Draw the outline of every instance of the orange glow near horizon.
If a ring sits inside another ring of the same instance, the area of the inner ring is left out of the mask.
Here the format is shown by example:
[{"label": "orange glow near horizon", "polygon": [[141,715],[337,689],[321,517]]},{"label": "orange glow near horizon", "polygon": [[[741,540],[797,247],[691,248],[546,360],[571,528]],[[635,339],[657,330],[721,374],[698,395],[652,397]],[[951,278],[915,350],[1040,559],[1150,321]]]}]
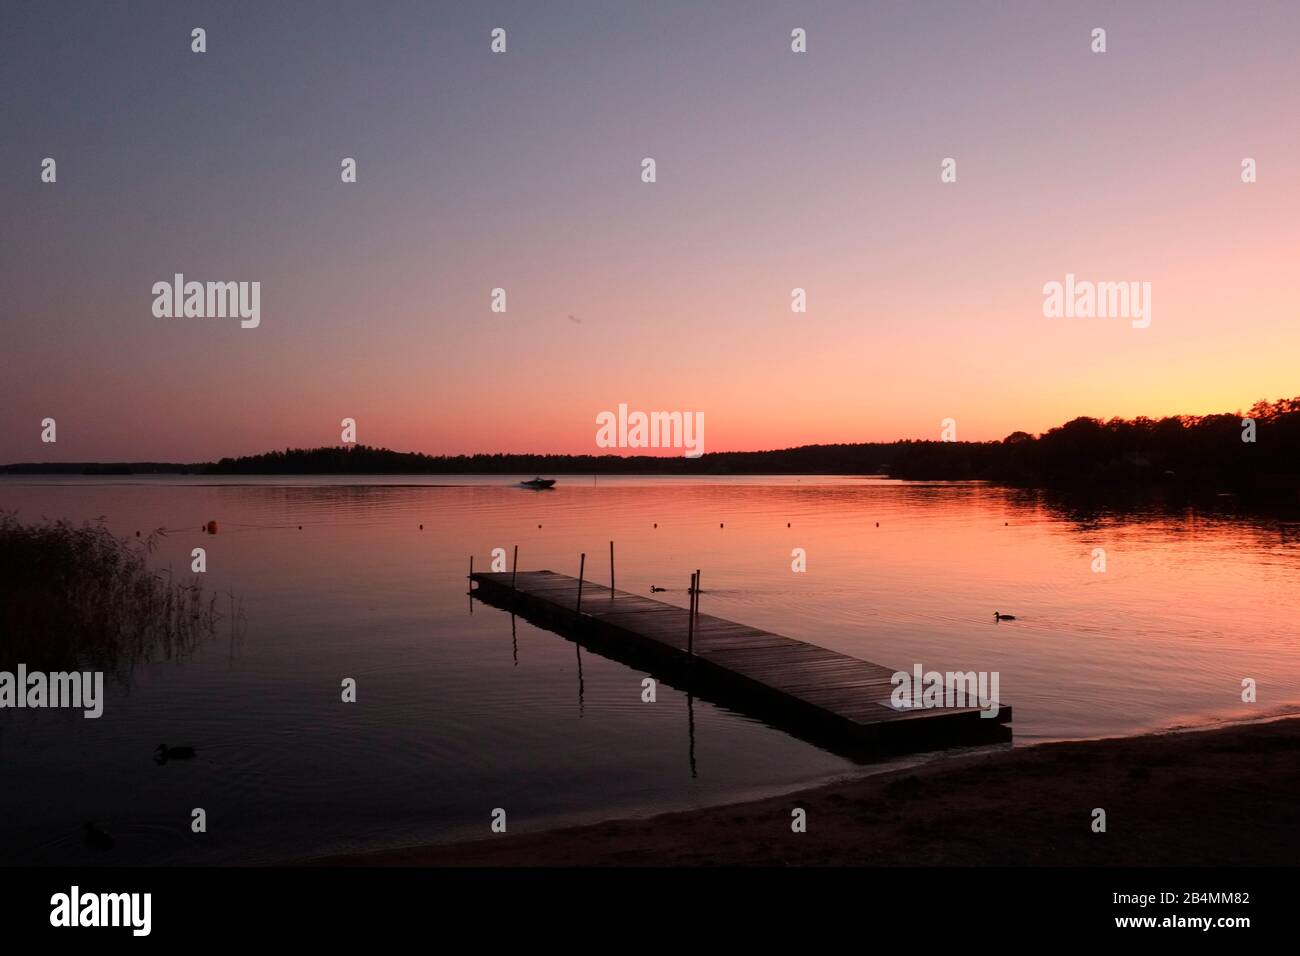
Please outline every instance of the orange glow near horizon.
[{"label": "orange glow near horizon", "polygon": [[[616,408],[704,413],[706,452],[938,437],[942,420],[956,419],[958,440],[997,440],[1016,430],[1038,433],[1072,419],[1233,412],[1298,393],[1300,194],[1294,189],[1300,103],[1293,50],[1300,10],[1269,6],[1266,28],[1229,10],[1193,5],[1173,19],[1155,10],[1113,10],[1110,53],[1092,55],[1075,17],[1029,4],[989,10],[880,10],[868,24],[854,4],[830,4],[815,17],[816,57],[783,54],[781,16],[701,11],[679,43],[669,11],[641,11],[592,26],[600,38],[554,36],[510,54],[509,68],[454,45],[438,63],[382,26],[372,42],[389,54],[355,73],[314,70],[277,21],[242,28],[239,42],[277,44],[250,72],[187,73],[191,60],[169,65],[180,86],[164,90],[128,58],[94,59],[105,75],[75,65],[107,54],[78,40],[32,63],[12,137],[75,156],[81,129],[50,124],[39,84],[119,117],[91,161],[51,186],[10,177],[0,188],[24,239],[9,246],[0,461],[197,460],[340,443],[340,419],[356,418],[360,443],[428,453],[597,453],[595,415]],[[249,331],[226,319],[153,318],[150,286],[178,271],[198,280],[262,282],[262,325]],[[1152,325],[1134,330],[1126,319],[1045,319],[1042,287],[1071,273],[1091,282],[1151,282]],[[244,123],[253,100],[268,118],[237,157],[213,148],[215,131]],[[176,152],[143,161],[140,145],[162,122]],[[358,184],[339,184],[336,155],[362,154]],[[14,29],[39,49],[41,25],[20,21]],[[659,181],[641,183],[639,161],[655,156]],[[940,159],[957,158],[957,182],[940,183]],[[58,444],[42,444],[40,421],[58,420]],[[1242,157],[1258,160],[1259,182],[1241,182]],[[807,313],[790,311],[793,288],[807,289]],[[504,315],[488,308],[495,287],[509,294]],[[332,104],[355,103],[365,90],[367,118]],[[121,42],[152,48],[149,31]]]}]

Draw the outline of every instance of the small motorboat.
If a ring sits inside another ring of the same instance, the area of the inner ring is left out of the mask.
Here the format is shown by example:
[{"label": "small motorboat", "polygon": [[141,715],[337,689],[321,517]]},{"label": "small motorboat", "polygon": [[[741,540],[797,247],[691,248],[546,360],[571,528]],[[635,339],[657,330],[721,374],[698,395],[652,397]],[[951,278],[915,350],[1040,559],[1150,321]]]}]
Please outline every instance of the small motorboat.
[{"label": "small motorboat", "polygon": [[539,476],[533,479],[520,482],[520,486],[536,490],[550,489],[556,484],[556,479],[544,479]]}]

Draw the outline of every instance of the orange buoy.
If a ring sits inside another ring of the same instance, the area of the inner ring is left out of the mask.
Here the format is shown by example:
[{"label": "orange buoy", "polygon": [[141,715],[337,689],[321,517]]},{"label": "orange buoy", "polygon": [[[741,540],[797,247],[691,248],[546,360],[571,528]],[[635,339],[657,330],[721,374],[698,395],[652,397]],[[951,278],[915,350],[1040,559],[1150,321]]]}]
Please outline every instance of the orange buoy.
[{"label": "orange buoy", "polygon": [[210,520],[206,526],[206,532],[215,535],[218,531],[218,523],[214,520]]}]

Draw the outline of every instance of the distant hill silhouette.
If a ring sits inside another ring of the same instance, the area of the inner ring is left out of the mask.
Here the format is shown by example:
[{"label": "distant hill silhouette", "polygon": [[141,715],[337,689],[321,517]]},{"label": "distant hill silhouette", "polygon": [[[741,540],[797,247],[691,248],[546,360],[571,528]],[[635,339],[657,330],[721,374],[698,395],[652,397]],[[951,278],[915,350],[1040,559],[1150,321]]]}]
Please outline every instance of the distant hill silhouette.
[{"label": "distant hill silhouette", "polygon": [[[203,464],[20,464],[0,467],[6,473],[139,474],[171,472],[216,475],[245,475],[614,474],[708,475],[749,474],[881,474],[897,478],[929,480],[980,479],[1011,484],[1078,487],[1168,483],[1207,489],[1274,489],[1289,493],[1300,488],[1300,398],[1258,403],[1245,413],[1126,420],[1078,418],[1037,436],[1017,431],[1001,441],[977,442],[902,441],[883,443],[813,445],[770,451],[709,453],[693,460],[684,457],[494,454],[435,456],[363,446],[291,449]],[[1254,420],[1255,442],[1243,441],[1245,418]]]}]

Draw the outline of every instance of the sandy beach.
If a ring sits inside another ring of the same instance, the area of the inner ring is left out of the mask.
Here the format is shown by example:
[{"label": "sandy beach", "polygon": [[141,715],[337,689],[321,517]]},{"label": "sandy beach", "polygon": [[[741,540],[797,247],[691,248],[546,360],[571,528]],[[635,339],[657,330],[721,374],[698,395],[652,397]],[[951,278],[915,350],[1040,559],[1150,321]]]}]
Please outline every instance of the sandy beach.
[{"label": "sandy beach", "polygon": [[[1300,861],[1300,718],[1290,718],[1204,730],[1042,745],[962,757],[749,803],[450,845],[418,847],[308,861],[313,865],[380,866],[775,866],[1006,865],[1191,866],[1293,865]],[[791,832],[792,809],[806,810],[807,831]],[[1092,831],[1094,808],[1106,811],[1106,833]]]}]

